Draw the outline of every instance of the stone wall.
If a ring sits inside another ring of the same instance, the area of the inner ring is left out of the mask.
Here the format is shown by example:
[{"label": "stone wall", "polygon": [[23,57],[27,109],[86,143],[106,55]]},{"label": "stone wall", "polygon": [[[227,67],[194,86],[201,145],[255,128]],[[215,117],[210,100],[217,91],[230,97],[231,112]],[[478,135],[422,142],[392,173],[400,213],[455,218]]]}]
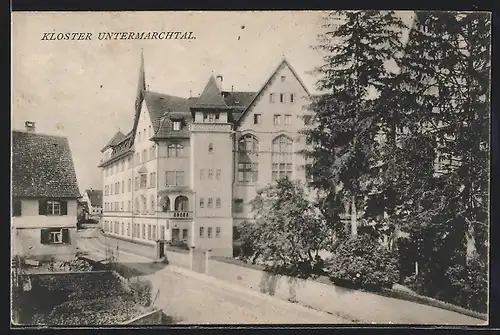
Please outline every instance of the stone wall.
[{"label": "stone wall", "polygon": [[331,284],[327,278],[321,278],[317,280],[305,280],[279,275],[275,275],[265,271],[261,267],[232,264],[235,260],[227,260],[211,258],[207,263],[206,274],[219,279],[283,299],[345,318],[355,322],[386,324],[419,324],[424,323],[428,324],[481,325],[486,324],[483,320],[446,310],[409,301],[392,298],[364,291],[348,289]]}]

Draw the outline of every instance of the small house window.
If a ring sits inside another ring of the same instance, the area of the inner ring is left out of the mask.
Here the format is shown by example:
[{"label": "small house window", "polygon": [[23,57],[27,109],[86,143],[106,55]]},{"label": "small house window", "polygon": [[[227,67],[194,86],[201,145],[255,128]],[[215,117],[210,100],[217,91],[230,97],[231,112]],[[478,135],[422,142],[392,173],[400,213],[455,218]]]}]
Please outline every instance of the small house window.
[{"label": "small house window", "polygon": [[65,228],[48,228],[44,229],[41,229],[41,244],[57,244],[70,243],[70,238],[69,229]]},{"label": "small house window", "polygon": [[273,122],[274,120],[274,125],[280,125],[281,121],[280,115],[276,114],[274,116]]},{"label": "small house window", "polygon": [[260,122],[261,114],[254,114],[254,124],[260,124]]},{"label": "small house window", "polygon": [[217,169],[216,172],[216,179],[219,180],[221,179],[221,169]]},{"label": "small house window", "polygon": [[216,198],[216,207],[219,208],[221,207],[221,199],[220,198]]},{"label": "small house window", "polygon": [[173,129],[174,131],[178,131],[181,130],[181,121],[174,121],[173,124]]},{"label": "small house window", "polygon": [[220,229],[220,227],[216,227],[216,236],[214,237],[219,238],[220,238],[221,227]]},{"label": "small house window", "polygon": [[286,125],[290,125],[291,123],[291,115],[285,115],[285,120],[284,118],[285,124]]},{"label": "small house window", "polygon": [[212,180],[213,176],[213,169],[208,169],[208,179],[211,180]]},{"label": "small house window", "polygon": [[281,103],[285,103],[286,101],[286,95],[283,93],[281,93],[280,96],[280,101]]},{"label": "small house window", "polygon": [[204,198],[200,198],[200,208],[204,208]]},{"label": "small house window", "polygon": [[270,103],[274,103],[275,101],[275,93],[270,93],[269,96],[269,101]]},{"label": "small house window", "polygon": [[207,238],[212,238],[212,227],[208,227],[207,230]]},{"label": "small house window", "polygon": [[212,208],[212,198],[208,198],[207,208]]},{"label": "small house window", "polygon": [[293,103],[295,102],[295,94],[291,93],[290,96],[290,102]]},{"label": "small house window", "polygon": [[281,82],[284,82],[286,78],[285,76],[281,76]]},{"label": "small house window", "polygon": [[199,234],[200,238],[203,238],[204,236],[204,227],[200,227],[199,230]]},{"label": "small house window", "polygon": [[65,201],[53,200],[40,200],[39,203],[39,215],[67,215],[67,202]]}]

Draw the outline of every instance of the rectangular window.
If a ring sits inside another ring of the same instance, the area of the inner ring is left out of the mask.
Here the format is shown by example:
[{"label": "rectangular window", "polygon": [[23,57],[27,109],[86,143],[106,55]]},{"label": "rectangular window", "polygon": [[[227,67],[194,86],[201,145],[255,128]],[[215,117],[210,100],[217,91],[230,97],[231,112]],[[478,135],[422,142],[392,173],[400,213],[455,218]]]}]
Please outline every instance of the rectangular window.
[{"label": "rectangular window", "polygon": [[146,225],[144,224],[142,224],[142,239],[146,239]]},{"label": "rectangular window", "polygon": [[280,115],[279,114],[275,114],[273,119],[274,125],[280,125],[281,121]]},{"label": "rectangular window", "polygon": [[255,126],[256,124],[260,124],[261,114],[254,114],[254,122]]},{"label": "rectangular window", "polygon": [[131,190],[131,179],[128,179],[128,192],[132,191]]},{"label": "rectangular window", "polygon": [[204,169],[200,169],[200,180],[203,180],[204,178]]},{"label": "rectangular window", "polygon": [[199,236],[200,238],[204,238],[204,227],[200,227],[199,230]]},{"label": "rectangular window", "polygon": [[12,216],[21,216],[22,214],[22,204],[21,200],[16,199],[12,201]]},{"label": "rectangular window", "polygon": [[128,199],[127,210],[128,211],[130,212],[131,210],[131,201],[129,200]]},{"label": "rectangular window", "polygon": [[290,125],[291,123],[291,115],[285,115],[285,120],[284,118],[285,124],[286,125]]},{"label": "rectangular window", "polygon": [[243,199],[235,199],[234,202],[234,207],[233,211],[236,213],[240,213],[243,212]]},{"label": "rectangular window", "polygon": [[166,186],[184,186],[184,171],[167,171],[166,174]]},{"label": "rectangular window", "polygon": [[216,172],[216,179],[219,180],[221,179],[221,169],[217,169]]},{"label": "rectangular window", "polygon": [[[67,215],[67,202],[59,201],[46,201],[46,210],[45,215]],[[63,207],[65,207],[65,211],[64,212]]]},{"label": "rectangular window", "polygon": [[282,93],[280,95],[280,102],[282,103],[286,103],[286,94]]},{"label": "rectangular window", "polygon": [[182,238],[183,240],[187,240],[188,238],[188,229],[183,229],[182,232]]},{"label": "rectangular window", "polygon": [[281,82],[284,82],[286,78],[285,76],[281,76]]},{"label": "rectangular window", "polygon": [[155,188],[156,186],[156,172],[152,172],[150,175],[150,184],[151,188]]},{"label": "rectangular window", "polygon": [[213,169],[208,169],[208,178],[210,181],[213,177]]},{"label": "rectangular window", "polygon": [[165,239],[165,226],[160,226],[160,239],[163,240]]},{"label": "rectangular window", "polygon": [[216,198],[216,207],[219,208],[221,207],[221,199],[220,198]]},{"label": "rectangular window", "polygon": [[120,192],[119,193],[120,187],[120,183],[118,182],[116,183],[115,184],[115,194],[119,194]]},{"label": "rectangular window", "polygon": [[181,130],[181,121],[174,121],[173,124],[173,129],[174,131],[178,131]]},{"label": "rectangular window", "polygon": [[125,235],[125,227],[123,221],[121,224],[121,235]]},{"label": "rectangular window", "polygon": [[290,103],[294,103],[295,101],[295,95],[296,94],[292,93],[290,95]]},{"label": "rectangular window", "polygon": [[200,208],[204,208],[204,198],[200,198],[200,202],[199,205],[200,203]]},{"label": "rectangular window", "polygon": [[176,174],[176,185],[179,186],[183,186],[184,184],[184,172],[182,171],[177,171]]},{"label": "rectangular window", "polygon": [[221,227],[220,229],[220,227],[216,227],[216,236],[214,237],[219,238],[220,238]]},{"label": "rectangular window", "polygon": [[41,236],[40,243],[43,244],[61,244],[70,243],[70,234],[69,229],[65,228],[44,228],[46,229],[41,229]]},{"label": "rectangular window", "polygon": [[208,198],[207,207],[208,208],[212,208],[212,198]]},{"label": "rectangular window", "polygon": [[122,181],[121,186],[122,194],[125,193],[125,181]]},{"label": "rectangular window", "polygon": [[212,238],[212,227],[208,227],[207,230],[207,238]]},{"label": "rectangular window", "polygon": [[275,93],[270,93],[269,96],[269,102],[271,103],[275,103]]},{"label": "rectangular window", "polygon": [[147,188],[147,174],[141,174],[140,179],[140,188],[143,189]]},{"label": "rectangular window", "polygon": [[156,225],[152,225],[152,237],[153,241],[156,241]]},{"label": "rectangular window", "polygon": [[166,174],[166,186],[174,186],[175,184],[175,171],[167,171]]},{"label": "rectangular window", "polygon": [[249,162],[245,163],[238,163],[238,181],[241,182],[257,182],[258,180],[258,163],[252,163]]}]

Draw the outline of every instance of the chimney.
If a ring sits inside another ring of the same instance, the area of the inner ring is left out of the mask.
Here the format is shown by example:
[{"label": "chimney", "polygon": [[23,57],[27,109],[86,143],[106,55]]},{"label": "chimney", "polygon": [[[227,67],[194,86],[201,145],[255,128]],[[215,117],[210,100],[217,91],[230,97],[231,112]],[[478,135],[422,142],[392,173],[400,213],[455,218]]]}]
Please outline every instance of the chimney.
[{"label": "chimney", "polygon": [[217,75],[216,79],[217,79],[218,86],[220,91],[222,92],[223,88],[223,76],[221,75]]},{"label": "chimney", "polygon": [[26,131],[31,132],[35,132],[35,122],[31,121],[26,121],[25,124]]}]

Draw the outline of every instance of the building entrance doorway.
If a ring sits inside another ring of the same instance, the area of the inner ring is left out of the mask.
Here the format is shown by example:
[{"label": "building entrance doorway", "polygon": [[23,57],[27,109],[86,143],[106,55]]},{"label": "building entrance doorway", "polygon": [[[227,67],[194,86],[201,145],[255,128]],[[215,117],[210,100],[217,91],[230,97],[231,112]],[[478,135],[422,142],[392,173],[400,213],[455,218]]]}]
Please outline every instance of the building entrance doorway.
[{"label": "building entrance doorway", "polygon": [[172,231],[172,241],[180,241],[180,229],[176,228],[173,228]]}]

